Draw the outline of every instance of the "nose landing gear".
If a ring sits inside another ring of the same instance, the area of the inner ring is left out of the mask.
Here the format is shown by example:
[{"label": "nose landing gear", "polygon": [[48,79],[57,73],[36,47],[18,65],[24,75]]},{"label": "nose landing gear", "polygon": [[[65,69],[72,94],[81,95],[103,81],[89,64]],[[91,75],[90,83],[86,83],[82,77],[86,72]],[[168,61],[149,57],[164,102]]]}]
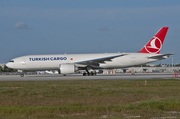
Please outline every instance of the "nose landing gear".
[{"label": "nose landing gear", "polygon": [[22,73],[24,72],[20,73],[20,77],[24,77],[24,73]]},{"label": "nose landing gear", "polygon": [[18,70],[19,73],[20,71],[20,77],[24,77],[24,73],[23,70]]}]

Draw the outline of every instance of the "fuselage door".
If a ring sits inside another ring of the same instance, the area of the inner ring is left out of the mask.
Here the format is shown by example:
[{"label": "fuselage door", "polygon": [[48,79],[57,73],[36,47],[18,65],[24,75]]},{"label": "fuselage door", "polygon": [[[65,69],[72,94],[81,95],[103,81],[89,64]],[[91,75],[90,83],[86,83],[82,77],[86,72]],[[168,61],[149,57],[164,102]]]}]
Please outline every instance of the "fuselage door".
[{"label": "fuselage door", "polygon": [[22,59],[21,63],[22,65],[26,65],[26,60],[24,59]]}]

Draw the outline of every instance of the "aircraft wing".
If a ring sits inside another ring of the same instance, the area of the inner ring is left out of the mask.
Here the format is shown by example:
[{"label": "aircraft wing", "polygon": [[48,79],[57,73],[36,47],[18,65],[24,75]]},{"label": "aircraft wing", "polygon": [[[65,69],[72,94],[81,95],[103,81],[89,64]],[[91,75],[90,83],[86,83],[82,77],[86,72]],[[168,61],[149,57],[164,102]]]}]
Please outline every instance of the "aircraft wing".
[{"label": "aircraft wing", "polygon": [[107,57],[106,57],[95,59],[88,60],[79,62],[76,62],[76,64],[87,66],[89,66],[96,69],[99,68],[100,68],[99,65],[99,63],[105,63],[105,61],[112,61],[112,59],[119,57],[121,57],[125,55],[128,55],[126,54],[122,54],[120,55],[113,56]]},{"label": "aircraft wing", "polygon": [[175,55],[171,53],[169,54],[163,54],[147,57],[150,59],[165,59],[169,57],[171,55]]}]

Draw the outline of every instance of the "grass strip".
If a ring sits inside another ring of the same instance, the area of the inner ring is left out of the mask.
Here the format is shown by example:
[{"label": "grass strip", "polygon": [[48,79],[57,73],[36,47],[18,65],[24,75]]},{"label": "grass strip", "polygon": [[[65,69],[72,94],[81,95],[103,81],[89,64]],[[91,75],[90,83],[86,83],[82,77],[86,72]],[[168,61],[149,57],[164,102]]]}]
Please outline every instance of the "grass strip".
[{"label": "grass strip", "polygon": [[64,114],[80,113],[91,112],[102,112],[100,113],[109,112],[109,113],[116,112],[124,111],[141,110],[147,110],[166,111],[180,111],[180,101],[176,100],[176,101],[165,99],[167,100],[153,101],[149,101],[137,103],[133,103],[118,105],[110,105],[104,106],[100,105],[98,106],[86,106],[86,104],[79,103],[62,105],[58,106],[0,106],[0,110],[1,114],[9,114],[14,113],[19,114],[26,113],[45,112],[55,113],[56,112]]}]

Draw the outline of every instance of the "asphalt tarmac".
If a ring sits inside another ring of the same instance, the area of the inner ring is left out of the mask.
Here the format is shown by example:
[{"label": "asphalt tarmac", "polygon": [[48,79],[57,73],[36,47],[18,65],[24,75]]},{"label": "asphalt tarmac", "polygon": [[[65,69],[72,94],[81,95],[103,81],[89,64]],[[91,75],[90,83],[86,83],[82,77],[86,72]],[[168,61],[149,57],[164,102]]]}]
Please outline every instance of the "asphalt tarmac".
[{"label": "asphalt tarmac", "polygon": [[[120,74],[98,74],[95,76],[82,76],[82,74],[77,74],[69,75],[65,76],[56,74],[56,75],[51,74],[41,75],[26,75],[23,77],[18,76],[20,75],[0,75],[0,81],[29,81],[52,80],[140,80],[157,79],[171,79],[173,77],[173,73],[137,73],[134,75],[133,75],[129,73],[122,74],[118,73]],[[179,77],[178,79],[180,79]]]}]

